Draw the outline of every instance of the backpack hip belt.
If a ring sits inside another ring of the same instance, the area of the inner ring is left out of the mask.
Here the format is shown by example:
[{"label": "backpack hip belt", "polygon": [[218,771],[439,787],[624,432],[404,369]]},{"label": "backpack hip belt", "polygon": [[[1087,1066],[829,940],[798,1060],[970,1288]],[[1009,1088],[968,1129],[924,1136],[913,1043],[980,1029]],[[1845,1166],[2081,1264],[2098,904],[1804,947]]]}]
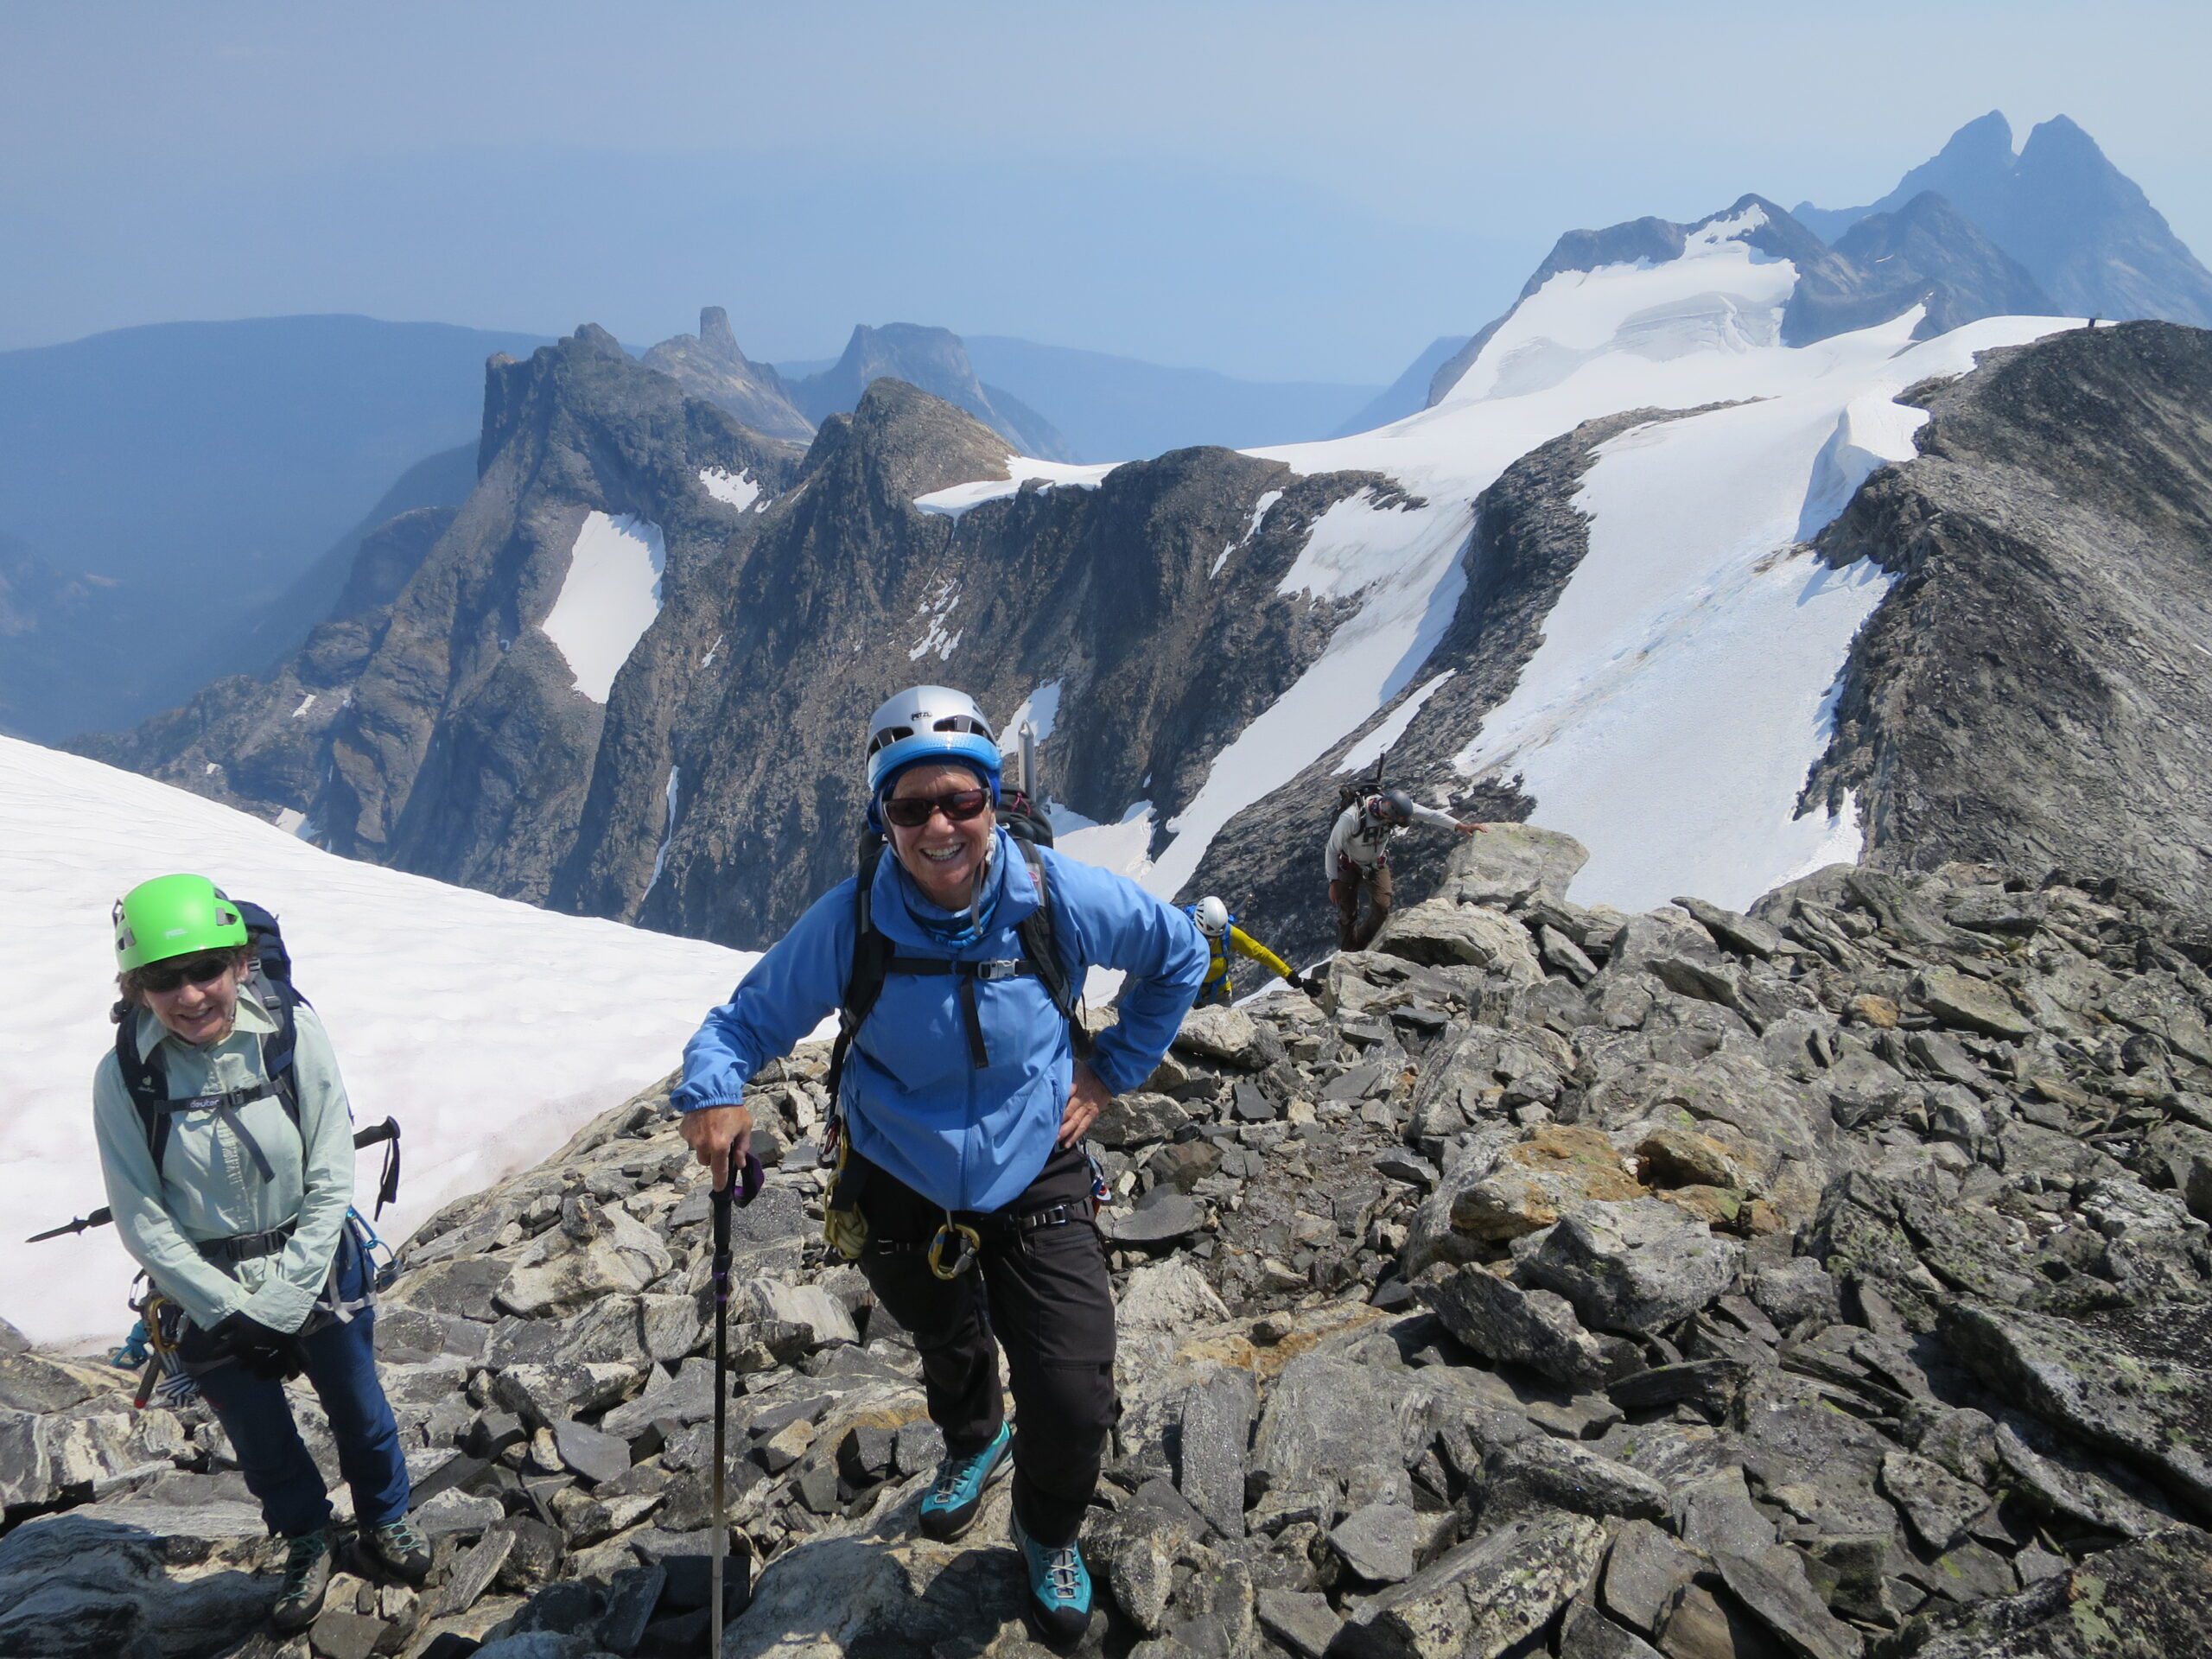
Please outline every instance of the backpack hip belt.
[{"label": "backpack hip belt", "polygon": [[234,1263],[281,1253],[296,1230],[296,1218],[268,1230],[225,1238],[197,1242],[196,1248],[202,1257],[211,1262]]}]

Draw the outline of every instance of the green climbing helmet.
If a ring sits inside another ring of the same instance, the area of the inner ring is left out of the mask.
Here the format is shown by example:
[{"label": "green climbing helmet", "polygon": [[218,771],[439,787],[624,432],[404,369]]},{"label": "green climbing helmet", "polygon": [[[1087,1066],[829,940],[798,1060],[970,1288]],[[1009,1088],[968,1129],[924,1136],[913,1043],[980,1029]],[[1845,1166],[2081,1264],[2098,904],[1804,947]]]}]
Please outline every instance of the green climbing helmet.
[{"label": "green climbing helmet", "polygon": [[188,873],[160,876],[137,885],[116,902],[112,914],[118,969],[124,973],[155,963],[204,951],[246,946],[249,936],[242,916],[207,877]]}]

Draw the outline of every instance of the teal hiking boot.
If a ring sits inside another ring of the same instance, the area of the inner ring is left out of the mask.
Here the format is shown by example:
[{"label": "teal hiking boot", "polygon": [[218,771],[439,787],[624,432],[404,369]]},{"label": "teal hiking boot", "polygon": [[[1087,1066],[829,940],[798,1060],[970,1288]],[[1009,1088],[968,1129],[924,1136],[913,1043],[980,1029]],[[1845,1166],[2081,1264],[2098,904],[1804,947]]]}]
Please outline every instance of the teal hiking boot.
[{"label": "teal hiking boot", "polygon": [[289,1537],[285,1570],[280,1591],[270,1610],[270,1624],[277,1632],[288,1634],[308,1629],[321,1611],[333,1567],[331,1541],[326,1529]]},{"label": "teal hiking boot", "polygon": [[1038,1638],[1052,1647],[1071,1645],[1087,1633],[1093,1607],[1091,1581],[1077,1541],[1058,1548],[1044,1547],[1028,1537],[1016,1520],[1012,1526],[1013,1537],[1024,1561],[1028,1588],[1023,1609],[1027,1624]]},{"label": "teal hiking boot", "polygon": [[381,1568],[409,1585],[420,1589],[427,1581],[432,1568],[432,1554],[428,1541],[409,1519],[404,1516],[363,1533],[363,1542],[372,1559]]},{"label": "teal hiking boot", "polygon": [[944,1542],[957,1539],[973,1524],[987,1488],[1010,1471],[1010,1429],[1003,1421],[995,1436],[982,1452],[963,1457],[948,1454],[939,1464],[933,1484],[922,1503],[919,1524],[924,1535]]}]

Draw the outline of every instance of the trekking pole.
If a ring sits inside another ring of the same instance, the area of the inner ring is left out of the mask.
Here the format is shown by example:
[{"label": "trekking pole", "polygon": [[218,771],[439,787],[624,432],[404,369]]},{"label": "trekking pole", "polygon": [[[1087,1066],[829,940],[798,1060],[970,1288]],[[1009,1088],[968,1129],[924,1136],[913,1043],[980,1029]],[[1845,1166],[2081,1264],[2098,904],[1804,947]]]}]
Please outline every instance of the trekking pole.
[{"label": "trekking pole", "polygon": [[711,1480],[712,1538],[710,1576],[710,1656],[717,1659],[721,1651],[723,1630],[723,1571],[727,1541],[725,1486],[728,1363],[727,1348],[731,1211],[737,1172],[733,1166],[729,1179],[712,1191],[712,1249],[711,1279],[715,1304],[714,1354],[715,1366],[714,1465]]},{"label": "trekking pole", "polygon": [[711,1281],[715,1303],[714,1358],[715,1369],[714,1464],[711,1483],[713,1540],[710,1560],[710,1656],[718,1659],[721,1652],[724,1614],[723,1569],[728,1540],[725,1471],[728,1382],[727,1342],[730,1271],[732,1260],[731,1223],[733,1199],[748,1205],[760,1192],[763,1179],[762,1166],[748,1150],[740,1160],[733,1147],[728,1181],[711,1191],[712,1242]]}]

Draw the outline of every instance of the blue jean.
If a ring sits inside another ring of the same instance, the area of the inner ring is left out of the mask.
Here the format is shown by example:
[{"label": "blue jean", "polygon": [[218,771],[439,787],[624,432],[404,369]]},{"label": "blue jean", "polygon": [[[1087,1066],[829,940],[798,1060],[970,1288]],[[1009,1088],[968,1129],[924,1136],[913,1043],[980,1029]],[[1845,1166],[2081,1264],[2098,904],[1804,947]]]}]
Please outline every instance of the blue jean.
[{"label": "blue jean", "polygon": [[[334,1433],[341,1473],[353,1492],[357,1522],[366,1529],[404,1517],[409,1507],[410,1485],[395,1421],[375,1370],[372,1309],[363,1309],[348,1320],[334,1321],[305,1340],[306,1375],[325,1409]],[[326,1528],[333,1518],[325,1484],[294,1422],[283,1384],[232,1363],[200,1375],[199,1387],[232,1443],[247,1486],[261,1504],[264,1522],[273,1533],[291,1536]],[[347,1300],[365,1294],[371,1267],[348,1228],[339,1243],[337,1289]]]}]

